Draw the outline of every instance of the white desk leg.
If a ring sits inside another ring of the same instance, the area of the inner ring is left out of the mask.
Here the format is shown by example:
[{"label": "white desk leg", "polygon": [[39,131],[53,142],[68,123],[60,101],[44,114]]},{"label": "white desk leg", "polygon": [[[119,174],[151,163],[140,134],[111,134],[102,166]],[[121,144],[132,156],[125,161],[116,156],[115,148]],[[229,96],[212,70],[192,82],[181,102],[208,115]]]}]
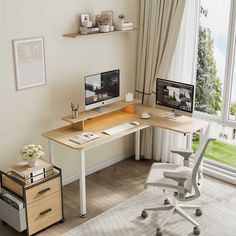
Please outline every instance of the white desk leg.
[{"label": "white desk leg", "polygon": [[187,135],[186,133],[186,149],[192,149],[192,133],[188,133]]},{"label": "white desk leg", "polygon": [[49,160],[54,166],[55,164],[55,159],[54,150],[54,146],[53,141],[49,139],[48,141],[49,155]]},{"label": "white desk leg", "polygon": [[85,152],[86,151],[82,150],[80,152],[80,215],[82,218],[86,217],[86,190],[85,171]]},{"label": "white desk leg", "polygon": [[135,160],[140,160],[140,130],[139,130],[135,132]]}]

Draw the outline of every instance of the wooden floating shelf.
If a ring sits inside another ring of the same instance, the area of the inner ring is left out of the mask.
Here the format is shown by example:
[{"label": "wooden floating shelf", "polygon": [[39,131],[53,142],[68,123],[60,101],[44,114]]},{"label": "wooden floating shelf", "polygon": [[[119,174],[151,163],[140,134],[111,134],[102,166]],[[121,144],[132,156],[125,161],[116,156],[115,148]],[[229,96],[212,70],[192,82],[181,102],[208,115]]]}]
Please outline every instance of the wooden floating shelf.
[{"label": "wooden floating shelf", "polygon": [[98,32],[94,33],[86,34],[77,33],[63,34],[63,37],[66,37],[73,38],[86,36],[99,35],[105,35],[109,34],[122,33],[128,32],[135,31],[138,29],[136,28],[135,28],[131,30],[119,30],[119,31],[117,30],[105,33]]}]

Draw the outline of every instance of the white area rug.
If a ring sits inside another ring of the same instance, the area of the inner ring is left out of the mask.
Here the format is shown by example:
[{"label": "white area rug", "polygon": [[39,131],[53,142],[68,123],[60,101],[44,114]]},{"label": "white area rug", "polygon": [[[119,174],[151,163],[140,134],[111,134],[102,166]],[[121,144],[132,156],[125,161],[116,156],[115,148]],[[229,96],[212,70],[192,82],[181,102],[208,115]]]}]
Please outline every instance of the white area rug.
[{"label": "white area rug", "polygon": [[[150,212],[148,218],[142,219],[140,216],[142,209],[148,207],[153,207],[157,205],[162,204],[165,198],[161,190],[153,189],[149,189],[127,200],[79,226],[64,234],[64,236],[145,236],[155,236],[158,224],[158,220],[162,218],[165,214],[165,213]],[[219,183],[212,182],[208,180],[205,180],[201,197],[190,203],[202,205],[203,215],[197,218],[192,210],[185,210],[200,224],[201,230],[201,236],[236,236],[236,188]],[[174,215],[169,223],[165,227],[165,231],[164,235],[169,236],[187,236],[192,235],[193,227],[192,225],[178,215]]]}]

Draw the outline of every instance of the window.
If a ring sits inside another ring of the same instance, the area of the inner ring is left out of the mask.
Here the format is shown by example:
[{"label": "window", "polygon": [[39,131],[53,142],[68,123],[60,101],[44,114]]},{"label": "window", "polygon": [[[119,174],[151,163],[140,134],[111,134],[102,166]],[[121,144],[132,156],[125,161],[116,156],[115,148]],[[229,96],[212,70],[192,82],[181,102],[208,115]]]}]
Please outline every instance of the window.
[{"label": "window", "polygon": [[[225,166],[236,168],[236,86],[236,35],[235,31],[236,23],[236,2],[229,0],[201,0],[199,26],[198,55],[197,64],[196,85],[195,108],[195,113],[200,116],[210,121],[216,121],[222,124],[222,128],[218,139],[210,144],[205,154],[205,159],[222,164],[222,167]],[[193,142],[193,149],[196,149],[199,143],[198,135],[196,133]]]},{"label": "window", "polygon": [[227,51],[227,44],[228,30],[230,11],[230,1],[220,0],[216,1],[212,0],[202,0],[201,3],[200,15],[199,30],[198,55],[197,67],[196,86],[195,110],[218,118],[222,117],[223,112],[223,92],[225,88],[224,83],[225,79],[225,75]]},{"label": "window", "polygon": [[[219,135],[219,140],[211,141],[204,155],[205,159],[212,161],[214,161],[211,163],[217,162],[217,163],[222,165],[227,166],[234,168],[236,168],[236,143],[235,130],[233,133],[233,129],[229,127],[222,126],[222,129]],[[199,145],[200,141],[200,133],[195,133],[193,137],[193,143],[192,147],[194,152],[196,151]]]}]

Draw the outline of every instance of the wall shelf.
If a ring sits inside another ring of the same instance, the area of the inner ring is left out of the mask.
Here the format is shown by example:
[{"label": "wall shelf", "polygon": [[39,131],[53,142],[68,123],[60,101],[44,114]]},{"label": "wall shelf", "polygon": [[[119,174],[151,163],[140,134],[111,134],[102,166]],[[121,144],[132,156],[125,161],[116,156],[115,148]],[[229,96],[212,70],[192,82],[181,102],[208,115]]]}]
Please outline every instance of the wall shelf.
[{"label": "wall shelf", "polygon": [[131,30],[125,30],[121,31],[123,30],[120,31],[116,30],[111,32],[103,33],[99,32],[95,33],[85,34],[75,33],[63,34],[63,37],[75,38],[78,37],[90,36],[95,35],[105,35],[109,34],[124,33],[134,31],[138,30],[136,29],[138,28],[134,28]]}]

